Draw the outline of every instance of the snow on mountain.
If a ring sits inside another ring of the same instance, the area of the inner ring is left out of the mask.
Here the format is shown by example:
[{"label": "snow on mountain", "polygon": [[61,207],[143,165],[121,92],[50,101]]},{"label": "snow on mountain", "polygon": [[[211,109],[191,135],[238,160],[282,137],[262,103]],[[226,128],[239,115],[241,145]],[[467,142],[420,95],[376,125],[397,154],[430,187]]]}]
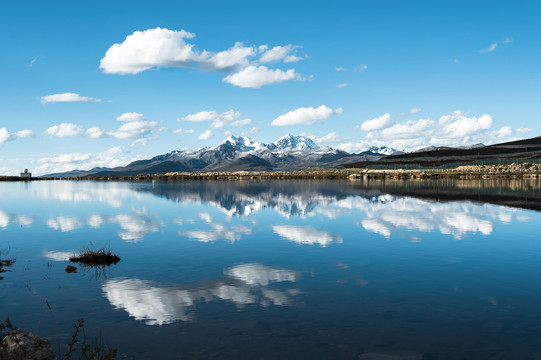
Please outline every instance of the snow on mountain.
[{"label": "snow on mountain", "polygon": [[229,145],[236,151],[242,152],[259,151],[267,149],[267,146],[247,137],[243,136],[230,136],[217,146],[218,149],[222,145]]},{"label": "snow on mountain", "polygon": [[396,149],[384,146],[379,147],[375,146],[372,146],[367,150],[373,153],[381,154],[386,155],[391,155],[397,152],[399,150],[396,150]]},{"label": "snow on mountain", "polygon": [[316,150],[320,147],[314,143],[310,138],[303,136],[294,136],[290,134],[286,134],[286,135],[282,137],[275,142],[270,144],[269,147],[270,150],[296,150],[301,151],[312,150]]}]

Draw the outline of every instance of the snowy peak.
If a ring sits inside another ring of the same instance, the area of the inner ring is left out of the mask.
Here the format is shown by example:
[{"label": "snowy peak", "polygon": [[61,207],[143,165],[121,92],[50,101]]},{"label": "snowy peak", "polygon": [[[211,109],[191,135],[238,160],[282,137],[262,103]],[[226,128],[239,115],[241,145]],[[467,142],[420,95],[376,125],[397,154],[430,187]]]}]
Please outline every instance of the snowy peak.
[{"label": "snowy peak", "polygon": [[389,147],[383,146],[379,147],[375,146],[372,146],[367,150],[373,153],[381,154],[386,155],[391,155],[397,152],[397,150]]},{"label": "snowy peak", "polygon": [[316,150],[320,148],[309,138],[304,136],[294,136],[290,134],[286,134],[286,135],[282,137],[275,142],[271,144],[275,149],[280,150],[299,150],[303,151],[308,150]]},{"label": "snowy peak", "polygon": [[264,145],[251,139],[247,137],[241,136],[230,136],[216,147],[218,148],[221,146],[230,146],[233,150],[241,152],[257,151],[265,148]]}]

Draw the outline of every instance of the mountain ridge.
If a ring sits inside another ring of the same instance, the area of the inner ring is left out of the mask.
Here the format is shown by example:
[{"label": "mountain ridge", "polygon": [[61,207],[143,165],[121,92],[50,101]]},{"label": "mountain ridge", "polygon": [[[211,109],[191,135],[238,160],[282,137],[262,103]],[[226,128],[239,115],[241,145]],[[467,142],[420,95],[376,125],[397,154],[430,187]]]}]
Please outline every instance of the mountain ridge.
[{"label": "mountain ridge", "polygon": [[[345,162],[368,161],[373,161],[396,152],[395,149],[384,147],[379,148],[373,147],[363,152],[356,154],[332,148],[327,146],[321,147],[308,137],[301,135],[297,136],[286,134],[277,140],[268,144],[261,143],[245,136],[230,136],[213,148],[206,147],[194,150],[176,150],[147,159],[134,161],[123,167],[109,168],[95,168],[88,170],[75,170],[44,175],[48,177],[95,176],[120,175],[125,176],[143,174],[152,174],[176,171],[184,172],[203,171],[267,171],[283,169],[301,169],[311,167],[336,167]],[[378,149],[383,153],[377,153]]]}]

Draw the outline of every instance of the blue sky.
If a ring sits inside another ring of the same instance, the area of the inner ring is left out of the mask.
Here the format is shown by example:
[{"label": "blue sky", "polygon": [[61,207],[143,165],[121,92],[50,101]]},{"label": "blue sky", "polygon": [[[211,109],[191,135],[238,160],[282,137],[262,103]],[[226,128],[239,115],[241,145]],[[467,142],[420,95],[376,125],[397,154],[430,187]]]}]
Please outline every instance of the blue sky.
[{"label": "blue sky", "polygon": [[230,135],[244,135],[268,144],[287,133],[311,136],[317,143],[357,153],[375,144],[410,150],[430,145],[465,145],[482,142],[486,144],[540,135],[540,111],[541,5],[538,1],[347,1],[321,2],[307,1],[260,3],[255,2],[111,1],[76,2],[70,1],[5,1],[0,3],[0,29],[3,35],[0,63],[0,174],[15,174],[26,167],[36,174],[102,166],[115,166],[179,149],[214,146]]}]

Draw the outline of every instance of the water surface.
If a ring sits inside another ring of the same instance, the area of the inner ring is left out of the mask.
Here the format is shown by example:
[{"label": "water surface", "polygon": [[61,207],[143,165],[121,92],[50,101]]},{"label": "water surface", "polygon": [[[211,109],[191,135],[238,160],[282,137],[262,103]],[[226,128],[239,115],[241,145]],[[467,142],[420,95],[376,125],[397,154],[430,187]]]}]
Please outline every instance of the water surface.
[{"label": "water surface", "polygon": [[[56,350],[62,353],[77,318],[85,318],[87,339],[102,339],[126,358],[190,359],[194,358],[303,359],[541,359],[541,242],[539,236],[539,188],[537,181],[493,182],[322,182],[298,181],[244,182],[54,182],[0,183],[0,248],[3,256],[17,260],[0,282],[0,316],[52,340]],[[84,246],[102,247],[108,245],[123,258],[119,264],[103,271],[79,269],[78,274],[65,274],[66,257]]]}]

